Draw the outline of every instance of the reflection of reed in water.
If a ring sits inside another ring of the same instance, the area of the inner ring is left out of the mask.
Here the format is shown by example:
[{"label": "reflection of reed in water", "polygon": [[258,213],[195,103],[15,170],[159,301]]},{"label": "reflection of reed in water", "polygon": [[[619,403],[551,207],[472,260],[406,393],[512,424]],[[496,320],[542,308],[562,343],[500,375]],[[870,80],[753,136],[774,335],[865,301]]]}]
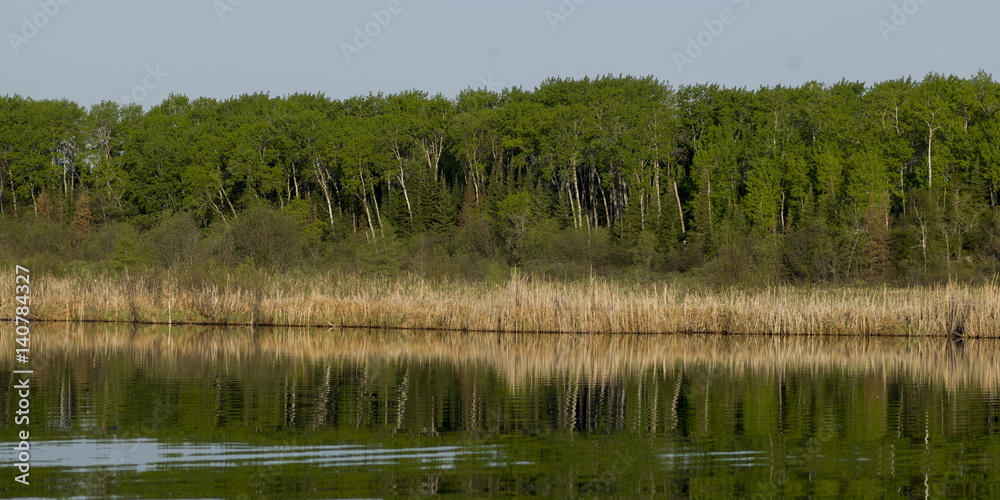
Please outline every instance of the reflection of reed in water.
[{"label": "reflection of reed in water", "polygon": [[[562,283],[531,279],[515,272],[507,282],[495,285],[427,280],[411,276],[382,278],[341,275],[240,277],[228,274],[206,277],[179,276],[171,273],[137,277],[37,277],[32,286],[33,312],[40,318],[63,321],[98,320],[151,323],[176,323],[337,326],[418,328],[469,331],[621,333],[659,333],[682,332],[877,335],[959,335],[969,337],[1000,336],[1000,287],[995,282],[976,286],[955,285],[901,289],[777,287],[755,290],[730,290],[718,292],[696,292],[675,284],[618,284],[596,279],[584,282]],[[0,288],[0,303],[12,303],[12,290]],[[0,268],[0,282],[13,279]]]},{"label": "reflection of reed in water", "polygon": [[[32,353],[35,362],[53,356],[85,355],[95,358],[125,355],[141,366],[171,369],[196,367],[209,373],[213,364],[224,362],[224,369],[253,370],[262,368],[248,365],[268,359],[297,363],[312,363],[338,358],[364,365],[443,362],[462,368],[484,367],[500,372],[513,387],[530,386],[561,378],[582,383],[601,383],[635,376],[651,370],[702,369],[741,371],[778,375],[799,370],[846,370],[856,372],[902,373],[914,380],[941,383],[952,388],[970,384],[993,389],[1000,385],[1000,341],[985,339],[921,339],[691,335],[622,335],[532,334],[296,329],[235,329],[208,327],[136,327],[119,324],[51,324],[34,326]],[[7,366],[13,365],[12,350],[1,350],[0,359]],[[4,329],[0,342],[10,342],[11,331]]]}]

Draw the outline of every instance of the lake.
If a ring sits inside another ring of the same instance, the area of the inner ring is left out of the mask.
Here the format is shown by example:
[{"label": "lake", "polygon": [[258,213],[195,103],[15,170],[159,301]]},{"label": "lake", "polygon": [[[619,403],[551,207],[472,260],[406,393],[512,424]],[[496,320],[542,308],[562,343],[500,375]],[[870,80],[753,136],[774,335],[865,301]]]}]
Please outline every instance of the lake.
[{"label": "lake", "polygon": [[13,331],[4,326],[0,354],[4,437],[0,457],[6,468],[0,488],[2,497],[311,498],[433,495],[468,496],[645,496],[755,498],[800,497],[995,497],[1000,495],[1000,343],[990,340],[907,339],[844,337],[804,338],[749,336],[476,334],[452,332],[285,329],[50,324],[32,326],[30,486],[16,484],[17,406]]}]

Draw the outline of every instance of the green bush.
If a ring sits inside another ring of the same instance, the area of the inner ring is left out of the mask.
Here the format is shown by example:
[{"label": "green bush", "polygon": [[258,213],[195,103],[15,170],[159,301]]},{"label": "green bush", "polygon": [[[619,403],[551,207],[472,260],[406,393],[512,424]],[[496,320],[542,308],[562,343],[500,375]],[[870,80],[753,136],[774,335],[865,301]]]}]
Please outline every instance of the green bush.
[{"label": "green bush", "polygon": [[329,224],[317,215],[316,206],[302,199],[294,199],[283,208],[283,212],[289,214],[297,221],[301,234],[304,255],[309,255],[314,262],[319,258],[323,240],[331,231]]},{"label": "green bush", "polygon": [[240,262],[251,262],[257,266],[283,268],[295,265],[301,261],[304,240],[299,222],[293,214],[258,205],[249,208],[231,223],[233,256]]},{"label": "green bush", "polygon": [[385,235],[356,247],[357,260],[364,271],[382,274],[397,274],[402,268],[407,256],[407,248],[404,241],[396,236],[391,227],[385,227]]},{"label": "green bush", "polygon": [[155,263],[165,268],[181,263],[190,263],[194,258],[200,236],[200,230],[189,213],[176,213],[166,215],[151,229],[143,236],[149,250],[151,259]]},{"label": "green bush", "polygon": [[98,234],[104,248],[111,248],[110,262],[109,267],[115,271],[143,269],[150,266],[153,262],[148,246],[135,227],[126,223],[112,222],[102,227]]},{"label": "green bush", "polygon": [[487,210],[480,208],[474,208],[466,212],[464,225],[457,232],[455,238],[456,246],[463,251],[482,257],[490,258],[498,256],[499,242],[495,228],[495,222]]}]

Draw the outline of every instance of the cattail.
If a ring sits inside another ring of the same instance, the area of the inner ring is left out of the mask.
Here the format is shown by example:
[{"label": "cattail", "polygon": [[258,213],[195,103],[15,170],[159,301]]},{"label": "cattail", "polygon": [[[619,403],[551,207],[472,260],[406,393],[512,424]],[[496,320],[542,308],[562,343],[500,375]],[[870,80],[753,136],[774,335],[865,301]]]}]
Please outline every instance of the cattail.
[{"label": "cattail", "polygon": [[[436,330],[588,333],[599,334],[712,333],[743,334],[1000,337],[1000,288],[995,281],[979,285],[946,285],[905,289],[780,286],[757,290],[692,291],[677,284],[640,285],[596,279],[580,282],[553,282],[517,272],[501,287],[469,282],[431,281],[407,274],[393,279],[334,273],[305,277],[274,274],[260,279],[242,280],[232,276],[187,280],[150,271],[138,277],[73,275],[53,278],[37,272],[33,280],[32,314],[44,321],[114,321],[183,324],[322,326]],[[13,302],[12,289],[0,287],[0,304]],[[12,269],[2,269],[0,279],[12,282]]]}]

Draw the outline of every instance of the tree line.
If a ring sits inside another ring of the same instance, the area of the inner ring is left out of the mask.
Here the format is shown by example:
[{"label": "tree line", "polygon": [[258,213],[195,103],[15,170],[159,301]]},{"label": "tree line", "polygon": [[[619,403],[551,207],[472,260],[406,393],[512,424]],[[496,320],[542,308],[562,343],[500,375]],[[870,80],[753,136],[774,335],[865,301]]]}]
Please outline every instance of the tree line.
[{"label": "tree line", "polygon": [[1000,179],[1000,86],[981,71],[969,79],[930,73],[921,80],[903,78],[869,85],[847,81],[745,89],[706,84],[675,87],[650,77],[550,78],[534,89],[466,89],[454,99],[419,91],[331,99],[322,94],[247,94],[224,100],[173,95],[149,109],[107,101],[86,109],[71,101],[0,97],[0,217],[25,224],[44,218],[85,239],[91,228],[122,222],[146,231],[165,219],[182,213],[204,237],[217,228],[278,213],[304,237],[293,240],[315,258],[349,248],[401,248],[393,265],[406,268],[414,246],[432,242],[436,254],[490,259],[508,266],[573,263],[593,268],[624,268],[663,272],[695,270],[737,281],[751,276],[804,281],[951,279],[986,275],[1000,269],[1000,218],[996,217]]}]

